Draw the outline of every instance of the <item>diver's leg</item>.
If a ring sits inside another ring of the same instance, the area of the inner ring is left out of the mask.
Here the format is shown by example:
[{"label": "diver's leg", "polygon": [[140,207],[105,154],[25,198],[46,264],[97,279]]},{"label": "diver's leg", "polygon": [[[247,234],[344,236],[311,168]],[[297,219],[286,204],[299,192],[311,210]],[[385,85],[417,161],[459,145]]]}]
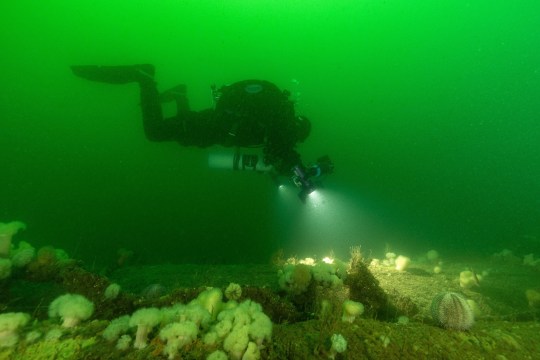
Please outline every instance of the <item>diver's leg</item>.
[{"label": "diver's leg", "polygon": [[161,99],[154,79],[143,79],[139,81],[142,114],[143,118],[143,124],[146,137],[152,141],[178,141],[184,138],[185,134],[185,114],[171,118],[164,119],[161,104]]},{"label": "diver's leg", "polygon": [[186,116],[184,118],[180,118],[182,126],[182,131],[177,139],[178,142],[183,145],[189,145],[201,147],[206,147],[220,143],[220,136],[221,132],[215,118],[213,108],[200,111],[190,111],[186,112]]},{"label": "diver's leg", "polygon": [[[190,110],[185,85],[179,85],[159,95],[157,92],[157,88],[154,81],[140,81],[141,95],[141,103],[143,111],[143,119],[145,131],[147,138],[154,141],[177,141],[180,145],[189,146],[207,147],[219,143],[219,136],[220,132],[215,121],[214,113],[213,109],[209,109],[195,112]],[[160,102],[175,101],[177,108],[177,115],[171,118],[163,119],[162,109]]]},{"label": "diver's leg", "polygon": [[151,79],[139,81],[140,93],[140,102],[143,120],[143,125],[146,137],[152,141],[162,141],[167,140],[167,135],[162,124],[164,122],[162,110],[156,83]]},{"label": "diver's leg", "polygon": [[182,118],[186,117],[187,114],[190,110],[189,102],[187,96],[187,92],[186,85],[181,84],[167,90],[160,94],[160,98],[161,102],[170,102],[174,101],[176,104],[177,113],[177,117]]}]

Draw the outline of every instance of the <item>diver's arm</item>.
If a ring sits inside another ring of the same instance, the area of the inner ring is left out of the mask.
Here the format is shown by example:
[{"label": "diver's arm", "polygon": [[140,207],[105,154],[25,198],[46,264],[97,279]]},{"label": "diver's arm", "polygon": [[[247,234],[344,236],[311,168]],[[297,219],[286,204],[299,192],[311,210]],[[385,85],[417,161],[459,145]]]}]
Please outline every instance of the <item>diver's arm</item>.
[{"label": "diver's arm", "polygon": [[281,142],[273,141],[270,140],[266,144],[263,150],[265,163],[273,166],[278,173],[283,176],[289,176],[293,175],[293,168],[296,166],[303,166],[300,155],[294,148],[294,144],[289,144]]}]

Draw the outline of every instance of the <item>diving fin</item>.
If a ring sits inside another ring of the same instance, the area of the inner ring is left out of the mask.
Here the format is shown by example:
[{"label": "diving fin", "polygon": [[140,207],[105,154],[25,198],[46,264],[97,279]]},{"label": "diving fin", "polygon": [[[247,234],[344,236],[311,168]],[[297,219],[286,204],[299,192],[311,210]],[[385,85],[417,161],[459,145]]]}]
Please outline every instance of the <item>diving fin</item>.
[{"label": "diving fin", "polygon": [[148,80],[153,80],[155,69],[153,65],[149,64],[136,64],[138,65],[116,66],[81,65],[71,66],[71,69],[74,74],[82,78],[93,81],[115,84],[123,84],[133,82],[138,82]]}]

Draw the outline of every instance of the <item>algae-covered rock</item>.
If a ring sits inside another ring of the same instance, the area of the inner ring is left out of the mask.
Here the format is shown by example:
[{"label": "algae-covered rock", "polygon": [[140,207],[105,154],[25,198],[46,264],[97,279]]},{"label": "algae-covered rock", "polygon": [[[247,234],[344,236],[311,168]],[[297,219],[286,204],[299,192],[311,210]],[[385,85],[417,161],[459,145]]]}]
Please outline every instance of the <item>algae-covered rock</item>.
[{"label": "algae-covered rock", "polygon": [[70,338],[63,340],[51,340],[39,341],[26,347],[20,345],[16,353],[14,353],[11,359],[16,360],[51,360],[49,359],[62,360],[79,359],[81,350],[95,342],[94,338],[87,339],[83,338]]}]

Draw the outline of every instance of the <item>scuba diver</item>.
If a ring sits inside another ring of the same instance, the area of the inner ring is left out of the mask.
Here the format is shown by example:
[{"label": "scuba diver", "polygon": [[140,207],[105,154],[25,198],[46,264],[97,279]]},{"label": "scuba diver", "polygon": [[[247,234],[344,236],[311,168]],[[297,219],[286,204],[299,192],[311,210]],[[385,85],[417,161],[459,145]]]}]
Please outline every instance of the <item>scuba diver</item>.
[{"label": "scuba diver", "polygon": [[[220,87],[212,86],[213,108],[197,111],[191,111],[187,97],[185,85],[179,85],[160,94],[154,79],[155,71],[154,66],[149,64],[139,64],[123,66],[101,66],[93,65],[71,66],[73,73],[78,76],[89,80],[114,84],[139,83],[140,99],[145,135],[151,141],[177,141],[180,145],[205,147],[216,145],[239,148],[249,148],[262,147],[262,156],[243,154],[238,151],[226,160],[228,168],[239,169],[247,169],[269,172],[275,181],[281,175],[291,177],[295,185],[301,189],[299,195],[302,200],[316,188],[314,177],[333,172],[333,165],[328,156],[323,156],[314,164],[307,167],[303,165],[299,154],[295,149],[296,144],[304,141],[310,133],[311,123],[306,117],[296,115],[293,101],[289,99],[290,92],[281,90],[275,85],[265,80],[245,80]],[[163,116],[162,102],[176,102],[176,115],[169,118]],[[215,159],[209,162],[217,164],[224,159]]]}]

